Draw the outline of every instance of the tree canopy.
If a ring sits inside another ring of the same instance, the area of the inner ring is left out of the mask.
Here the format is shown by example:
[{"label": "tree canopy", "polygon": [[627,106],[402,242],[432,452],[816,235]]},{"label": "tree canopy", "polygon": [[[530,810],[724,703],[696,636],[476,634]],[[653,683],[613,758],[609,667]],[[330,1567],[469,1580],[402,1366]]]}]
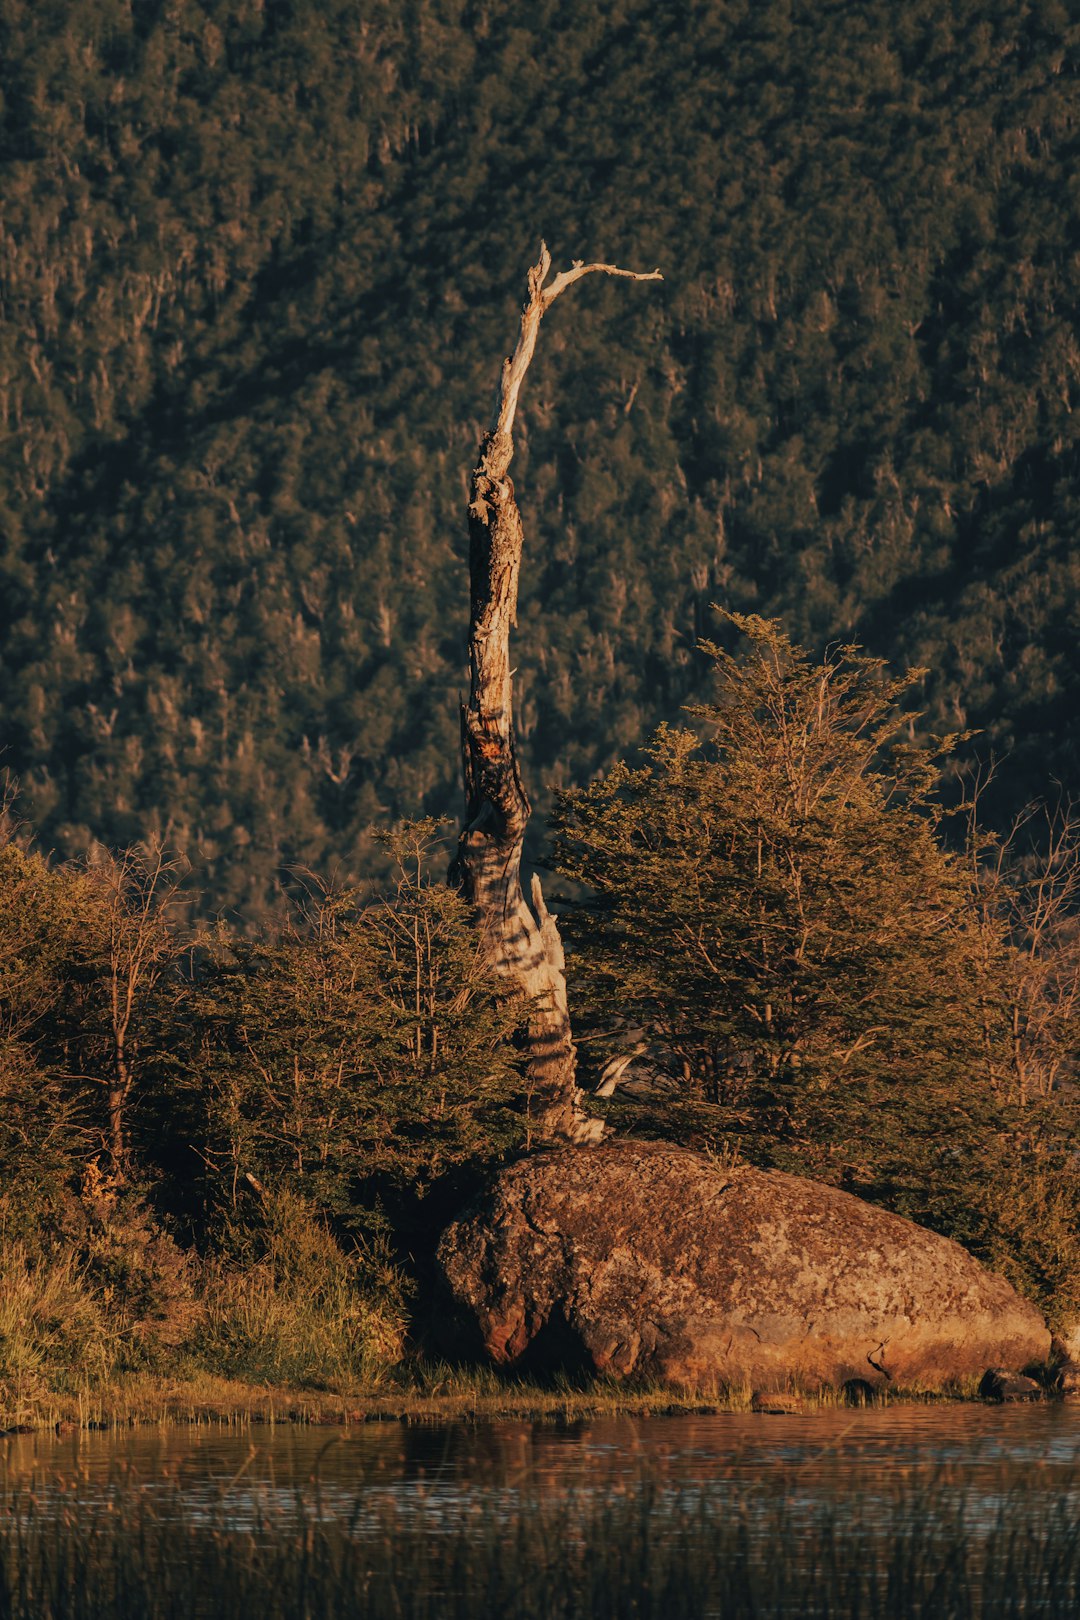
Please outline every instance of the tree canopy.
[{"label": "tree canopy", "polygon": [[940,730],[982,727],[1011,759],[999,779],[1005,801],[1043,790],[1046,770],[1075,783],[1077,766],[1076,443],[1077,25],[1065,6],[1014,1],[613,0],[610,4],[368,0],[0,0],[0,763],[20,776],[26,811],[61,855],[161,834],[188,852],[207,903],[258,918],[290,863],[359,875],[375,853],[364,829],[386,816],[443,813],[457,801],[455,724],[467,614],[463,488],[522,275],[543,233],[557,256],[662,266],[664,292],[585,287],[571,342],[555,310],[522,420],[516,476],[529,531],[521,614],[544,602],[543,623],[518,648],[518,730],[529,780],[546,789],[585,781],[696,693],[707,667],[695,648],[709,600],[776,617],[806,646],[858,640],[896,663],[927,666],[923,699]]},{"label": "tree canopy", "polygon": [[586,886],[590,898],[569,916],[576,968],[595,1014],[617,1009],[682,1062],[688,1092],[745,1113],[757,1130],[827,1142],[835,1130],[855,1158],[873,1130],[872,1115],[894,1111],[893,1094],[908,1117],[920,1098],[961,1100],[967,1093],[979,1019],[968,865],[942,848],[931,791],[938,773],[935,754],[907,744],[910,717],[899,704],[920,673],[887,679],[881,663],[848,646],[835,649],[820,663],[795,646],[780,628],[755,617],[731,616],[749,642],[742,657],[705,643],[717,669],[717,700],[694,711],[707,723],[708,743],[690,730],[659,729],[640,768],[619,764],[592,785],[559,796],[557,854],[562,873]]},{"label": "tree canopy", "polygon": [[889,677],[882,663],[848,644],[814,659],[773,622],[727,614],[744,643],[735,653],[705,642],[715,675],[715,701],[694,708],[705,732],[660,727],[639,765],[619,763],[592,784],[560,793],[555,814],[557,866],[578,888],[562,919],[579,1027],[601,1054],[615,1123],[836,1182],[960,1237],[1036,1292],[1070,1289],[1080,1195],[1073,1158],[1080,1047],[1073,1017],[1080,977],[1080,946],[1073,913],[1080,863],[1077,817],[1064,807],[1050,812],[1051,839],[1039,856],[970,826],[967,850],[947,849],[934,789],[953,738],[921,740],[906,698],[922,672]]}]

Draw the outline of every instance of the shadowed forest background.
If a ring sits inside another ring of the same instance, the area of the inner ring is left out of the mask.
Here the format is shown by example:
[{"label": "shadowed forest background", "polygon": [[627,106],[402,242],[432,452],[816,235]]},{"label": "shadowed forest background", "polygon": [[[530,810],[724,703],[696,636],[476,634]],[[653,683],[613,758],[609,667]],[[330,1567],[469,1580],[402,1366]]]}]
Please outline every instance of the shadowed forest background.
[{"label": "shadowed forest background", "polygon": [[551,787],[584,782],[698,692],[709,601],[780,616],[803,645],[853,638],[893,663],[929,666],[923,699],[938,730],[978,727],[1005,761],[997,782],[1003,808],[1077,776],[1077,464],[1078,29],[1055,3],[740,3],[381,4],[381,0],[80,0],[79,5],[1,0],[0,747],[43,845],[64,856],[159,834],[188,853],[204,906],[253,926],[272,904],[283,866],[369,871],[371,822],[457,809],[457,698],[464,684],[466,479],[538,235],[556,255],[663,267],[667,283],[647,296],[587,284],[573,317],[554,312],[531,380],[515,469],[528,527],[517,682],[519,746],[541,809]]}]

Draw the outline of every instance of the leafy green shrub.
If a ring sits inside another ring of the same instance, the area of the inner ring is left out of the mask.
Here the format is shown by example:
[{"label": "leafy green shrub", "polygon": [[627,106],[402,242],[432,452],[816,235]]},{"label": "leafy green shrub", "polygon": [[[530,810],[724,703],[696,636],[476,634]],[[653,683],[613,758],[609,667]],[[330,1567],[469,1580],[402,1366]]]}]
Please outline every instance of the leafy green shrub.
[{"label": "leafy green shrub", "polygon": [[55,1391],[71,1391],[106,1380],[116,1367],[120,1345],[101,1297],[89,1285],[83,1267],[71,1249],[56,1248],[50,1253],[37,1252],[24,1241],[0,1239],[0,1408],[11,1411]]},{"label": "leafy green shrub", "polygon": [[36,1395],[97,1385],[116,1375],[135,1370],[163,1370],[193,1333],[202,1309],[194,1285],[194,1264],[163,1228],[143,1198],[130,1188],[117,1189],[91,1165],[79,1195],[67,1192],[46,1207],[21,1208],[21,1199],[9,1191],[0,1203],[0,1386],[8,1400],[32,1389]]},{"label": "leafy green shrub", "polygon": [[99,1301],[117,1342],[117,1362],[126,1369],[161,1368],[175,1350],[189,1339],[202,1313],[196,1290],[196,1268],[193,1258],[179,1247],[140,1192],[126,1183],[118,1185],[100,1172],[93,1160],[83,1179],[79,1197],[67,1199],[55,1225],[81,1265],[85,1283]]},{"label": "leafy green shrub", "polygon": [[976,1178],[966,1216],[971,1233],[958,1233],[986,1262],[1005,1276],[1044,1311],[1052,1329],[1068,1333],[1080,1320],[1080,1169],[1072,1146],[1047,1142],[1045,1133],[1028,1128],[987,1144],[983,1173]]},{"label": "leafy green shrub", "polygon": [[42,857],[18,845],[12,823],[0,815],[0,1179],[11,1200],[12,1209],[33,1219],[77,1169],[86,1145],[85,1083],[71,1079],[70,1040],[79,1017],[85,974],[82,959],[88,932],[89,889],[81,875],[67,868],[52,869]]},{"label": "leafy green shrub", "polygon": [[289,919],[277,940],[226,940],[189,999],[194,1041],[189,1049],[187,1095],[214,1203],[235,1207],[237,1189],[250,1182],[285,1187],[360,1225],[369,1225],[370,1210],[363,1184],[373,1178],[421,1190],[463,1162],[490,1156],[521,1140],[520,1073],[512,1038],[518,1014],[501,1003],[467,904],[445,884],[428,881],[424,868],[434,824],[418,822],[388,839],[398,867],[398,886],[389,898],[316,886],[306,911]]},{"label": "leafy green shrub", "polygon": [[0,1172],[38,1184],[75,1179],[104,1147],[112,1176],[122,1180],[131,1169],[131,1118],[164,1054],[175,1044],[180,998],[176,968],[184,947],[184,931],[170,914],[178,867],[157,848],[114,856],[98,849],[91,861],[54,866],[20,841],[12,821],[0,814],[0,1103]]},{"label": "leafy green shrub", "polygon": [[256,1225],[232,1232],[232,1254],[208,1262],[204,1287],[205,1317],[191,1351],[207,1370],[260,1383],[327,1386],[353,1382],[371,1383],[401,1357],[406,1324],[403,1281],[377,1247],[344,1249],[310,1205],[285,1189],[266,1196]]},{"label": "leafy green shrub", "polygon": [[596,1014],[615,1012],[668,1053],[684,1077],[686,1096],[732,1109],[746,1128],[769,1132],[790,1145],[835,1142],[859,1156],[870,1121],[959,1101],[976,1041],[977,997],[970,936],[968,874],[936,838],[936,755],[907,746],[908,718],[899,703],[916,674],[887,680],[880,662],[844,646],[817,664],[771,623],[725,614],[748,639],[742,658],[705,643],[719,675],[718,702],[694,711],[707,725],[710,739],[661,727],[638,770],[622,764],[593,785],[561,795],[557,827],[559,869],[588,887],[589,897],[565,922],[575,954],[575,986]]}]

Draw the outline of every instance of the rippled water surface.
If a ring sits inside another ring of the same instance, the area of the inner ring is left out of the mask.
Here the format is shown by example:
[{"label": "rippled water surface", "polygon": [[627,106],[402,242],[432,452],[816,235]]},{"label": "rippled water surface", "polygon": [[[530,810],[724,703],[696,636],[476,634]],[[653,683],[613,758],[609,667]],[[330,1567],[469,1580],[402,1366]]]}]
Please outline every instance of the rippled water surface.
[{"label": "rippled water surface", "polygon": [[894,1526],[906,1500],[923,1512],[921,1485],[947,1481],[970,1530],[992,1525],[1006,1499],[1012,1513],[1039,1519],[1049,1508],[1080,1510],[1080,1408],[1050,1404],[1031,1407],[939,1406],[817,1412],[796,1417],[733,1414],[612,1418],[565,1425],[515,1421],[436,1428],[379,1422],[342,1429],[258,1427],[238,1431],[174,1427],[55,1438],[34,1434],[0,1441],[0,1473],[9,1502],[31,1486],[38,1510],[76,1501],[107,1511],[116,1492],[136,1485],[167,1514],[223,1518],[237,1528],[298,1517],[341,1522],[357,1531],[388,1507],[405,1520],[422,1521],[434,1531],[458,1525],[473,1512],[515,1511],[522,1501],[632,1497],[647,1483],[657,1508],[678,1511],[702,1501],[771,1507],[782,1497],[791,1526],[858,1502],[860,1519],[873,1527],[875,1499]]}]

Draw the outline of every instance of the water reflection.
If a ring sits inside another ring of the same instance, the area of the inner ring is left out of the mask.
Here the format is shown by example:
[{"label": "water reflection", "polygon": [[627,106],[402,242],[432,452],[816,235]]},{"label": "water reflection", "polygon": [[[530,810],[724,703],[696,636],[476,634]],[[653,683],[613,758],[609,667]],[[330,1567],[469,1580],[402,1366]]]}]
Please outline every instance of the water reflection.
[{"label": "water reflection", "polygon": [[1080,1512],[1080,1410],[1049,1404],[1035,1408],[915,1407],[774,1417],[736,1414],[608,1418],[568,1425],[514,1421],[435,1428],[380,1422],[339,1430],[255,1426],[242,1432],[191,1427],[132,1430],[126,1433],[11,1437],[0,1443],[0,1479],[6,1494],[30,1485],[39,1513],[72,1502],[107,1513],[117,1493],[134,1485],[161,1513],[245,1528],[300,1519],[336,1522],[358,1534],[391,1508],[397,1518],[432,1529],[455,1528],[477,1511],[513,1514],[525,1503],[633,1497],[647,1488],[652,1509],[673,1520],[707,1500],[711,1506],[729,1504],[752,1525],[758,1512],[773,1512],[780,1496],[793,1531],[858,1501],[860,1519],[873,1526],[875,1502],[894,1528],[905,1499],[917,1503],[922,1484],[947,1479],[970,1532],[997,1523],[1003,1502],[1036,1520],[1052,1501],[1057,1511]]}]

